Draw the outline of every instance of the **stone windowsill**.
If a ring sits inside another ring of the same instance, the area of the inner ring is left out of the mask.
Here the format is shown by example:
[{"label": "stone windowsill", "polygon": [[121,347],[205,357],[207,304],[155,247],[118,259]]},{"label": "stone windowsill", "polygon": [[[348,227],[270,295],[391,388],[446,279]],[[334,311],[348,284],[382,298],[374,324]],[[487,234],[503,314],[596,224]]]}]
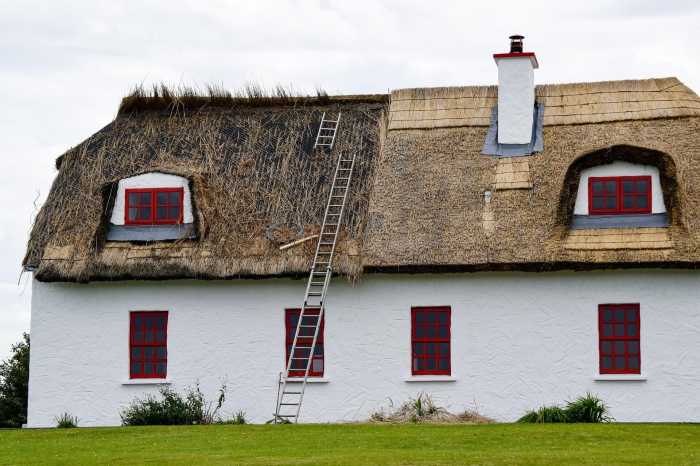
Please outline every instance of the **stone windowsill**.
[{"label": "stone windowsill", "polygon": [[594,376],[594,381],[646,381],[647,379],[646,375],[642,374],[599,374]]},{"label": "stone windowsill", "polygon": [[404,381],[408,383],[419,382],[455,382],[457,379],[453,376],[429,375],[422,376],[409,376],[404,378]]},{"label": "stone windowsill", "polygon": [[146,378],[138,379],[130,379],[126,380],[121,383],[123,385],[167,385],[171,384],[171,380],[168,378],[162,379],[164,378],[154,378],[150,379]]}]

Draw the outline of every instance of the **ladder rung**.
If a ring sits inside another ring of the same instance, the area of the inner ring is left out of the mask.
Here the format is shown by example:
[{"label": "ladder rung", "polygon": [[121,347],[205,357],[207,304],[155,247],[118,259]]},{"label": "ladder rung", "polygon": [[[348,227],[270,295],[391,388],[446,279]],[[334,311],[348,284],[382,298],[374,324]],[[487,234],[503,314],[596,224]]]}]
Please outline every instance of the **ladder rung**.
[{"label": "ladder rung", "polygon": [[310,292],[309,291],[308,296],[322,296],[322,293],[318,292]]},{"label": "ladder rung", "polygon": [[298,403],[280,403],[280,406],[297,406],[300,404]]},{"label": "ladder rung", "polygon": [[[299,327],[306,328],[315,328],[318,326],[314,325],[302,325]],[[313,316],[316,317],[318,316]]]},{"label": "ladder rung", "polygon": [[276,417],[280,417],[280,418],[284,417],[285,418],[289,418],[296,417],[296,415],[288,414],[290,415],[279,414],[275,414]]},{"label": "ladder rung", "polygon": [[302,394],[302,392],[292,391],[293,392],[287,391],[286,391],[282,393],[283,395],[288,394]]}]

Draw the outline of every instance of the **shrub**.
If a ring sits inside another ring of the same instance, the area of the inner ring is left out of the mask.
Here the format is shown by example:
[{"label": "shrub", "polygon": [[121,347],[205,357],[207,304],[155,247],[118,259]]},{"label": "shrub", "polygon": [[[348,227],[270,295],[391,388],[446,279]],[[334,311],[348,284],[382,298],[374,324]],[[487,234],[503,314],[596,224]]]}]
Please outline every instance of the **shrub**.
[{"label": "shrub", "polygon": [[66,412],[54,418],[57,428],[75,428],[78,426],[79,420],[76,416],[73,416]]},{"label": "shrub", "polygon": [[529,411],[516,421],[519,423],[596,423],[609,422],[613,420],[609,415],[608,408],[601,399],[589,393],[566,403],[565,409],[558,406],[543,406],[535,411]]},{"label": "shrub", "polygon": [[566,413],[568,422],[579,423],[596,423],[609,422],[613,420],[609,415],[608,408],[601,399],[589,393],[584,396],[582,396],[573,401],[566,402]]},{"label": "shrub", "polygon": [[567,422],[567,415],[565,410],[558,406],[543,406],[535,411],[529,411],[516,422],[521,423],[563,423]]},{"label": "shrub", "polygon": [[198,384],[193,388],[186,389],[184,396],[177,393],[165,386],[159,390],[160,400],[152,395],[148,395],[142,399],[137,398],[120,414],[123,426],[148,425],[174,425],[197,424],[210,424],[220,422],[221,418],[218,413],[225,400],[226,386],[222,384],[216,404],[206,402]]},{"label": "shrub", "polygon": [[233,425],[243,425],[248,423],[246,419],[244,410],[238,410],[232,418],[224,420],[220,420],[216,423],[222,424]]},{"label": "shrub", "polygon": [[24,333],[21,341],[11,347],[11,355],[7,360],[0,362],[0,427],[20,427],[27,422],[28,377],[29,373],[29,361],[30,339],[29,334]]}]

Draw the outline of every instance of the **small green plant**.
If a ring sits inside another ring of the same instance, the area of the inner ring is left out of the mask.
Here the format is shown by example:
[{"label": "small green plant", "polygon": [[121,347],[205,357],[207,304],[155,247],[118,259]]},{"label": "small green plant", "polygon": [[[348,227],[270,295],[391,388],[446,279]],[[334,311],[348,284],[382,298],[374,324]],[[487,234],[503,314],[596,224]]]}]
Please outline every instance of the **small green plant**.
[{"label": "small green plant", "polygon": [[566,403],[565,409],[558,406],[543,406],[537,410],[529,411],[515,422],[522,423],[595,423],[610,422],[614,419],[609,415],[608,408],[601,399],[589,393]]},{"label": "small green plant", "polygon": [[247,420],[245,416],[245,412],[243,410],[239,410],[229,419],[221,420],[217,423],[221,424],[234,425],[242,425],[247,424]]},{"label": "small green plant", "polygon": [[73,416],[66,412],[54,418],[57,428],[75,428],[78,426],[79,420],[76,416]]},{"label": "small green plant", "polygon": [[393,423],[456,423],[475,424],[491,423],[495,422],[491,419],[479,414],[476,410],[467,410],[459,414],[455,414],[451,413],[446,409],[436,404],[430,395],[424,393],[420,393],[414,398],[410,398],[394,410],[393,400],[389,399],[390,408],[386,410],[383,408],[371,414],[369,421],[372,422],[382,423],[386,422]]},{"label": "small green plant", "polygon": [[516,422],[521,423],[563,423],[567,422],[567,415],[564,409],[558,406],[543,406],[535,411],[529,411]]},{"label": "small green plant", "polygon": [[586,395],[580,397],[573,401],[568,401],[565,408],[568,422],[579,423],[600,423],[613,421],[613,419],[609,414],[608,408],[602,400],[590,393],[586,393]]},{"label": "small green plant", "polygon": [[176,425],[209,424],[222,422],[219,412],[225,400],[226,385],[222,383],[216,403],[207,403],[205,398],[200,389],[199,384],[195,384],[194,388],[188,388],[182,396],[166,386],[159,391],[160,399],[148,394],[144,399],[136,399],[120,414],[123,426],[150,425]]}]

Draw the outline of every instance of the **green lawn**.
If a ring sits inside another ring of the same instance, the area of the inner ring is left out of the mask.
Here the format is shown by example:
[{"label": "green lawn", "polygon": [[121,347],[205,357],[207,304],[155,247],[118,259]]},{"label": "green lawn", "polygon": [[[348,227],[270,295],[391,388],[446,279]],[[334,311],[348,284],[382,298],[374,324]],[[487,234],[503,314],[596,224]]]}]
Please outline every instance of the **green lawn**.
[{"label": "green lawn", "polygon": [[0,430],[0,463],[5,464],[244,464],[266,465],[271,464],[389,464],[396,465],[419,464],[462,464],[469,463],[491,465],[534,464],[667,464],[671,465],[700,464],[700,425],[665,424],[547,425],[498,424],[494,425],[358,425],[196,426],[26,430]]}]

